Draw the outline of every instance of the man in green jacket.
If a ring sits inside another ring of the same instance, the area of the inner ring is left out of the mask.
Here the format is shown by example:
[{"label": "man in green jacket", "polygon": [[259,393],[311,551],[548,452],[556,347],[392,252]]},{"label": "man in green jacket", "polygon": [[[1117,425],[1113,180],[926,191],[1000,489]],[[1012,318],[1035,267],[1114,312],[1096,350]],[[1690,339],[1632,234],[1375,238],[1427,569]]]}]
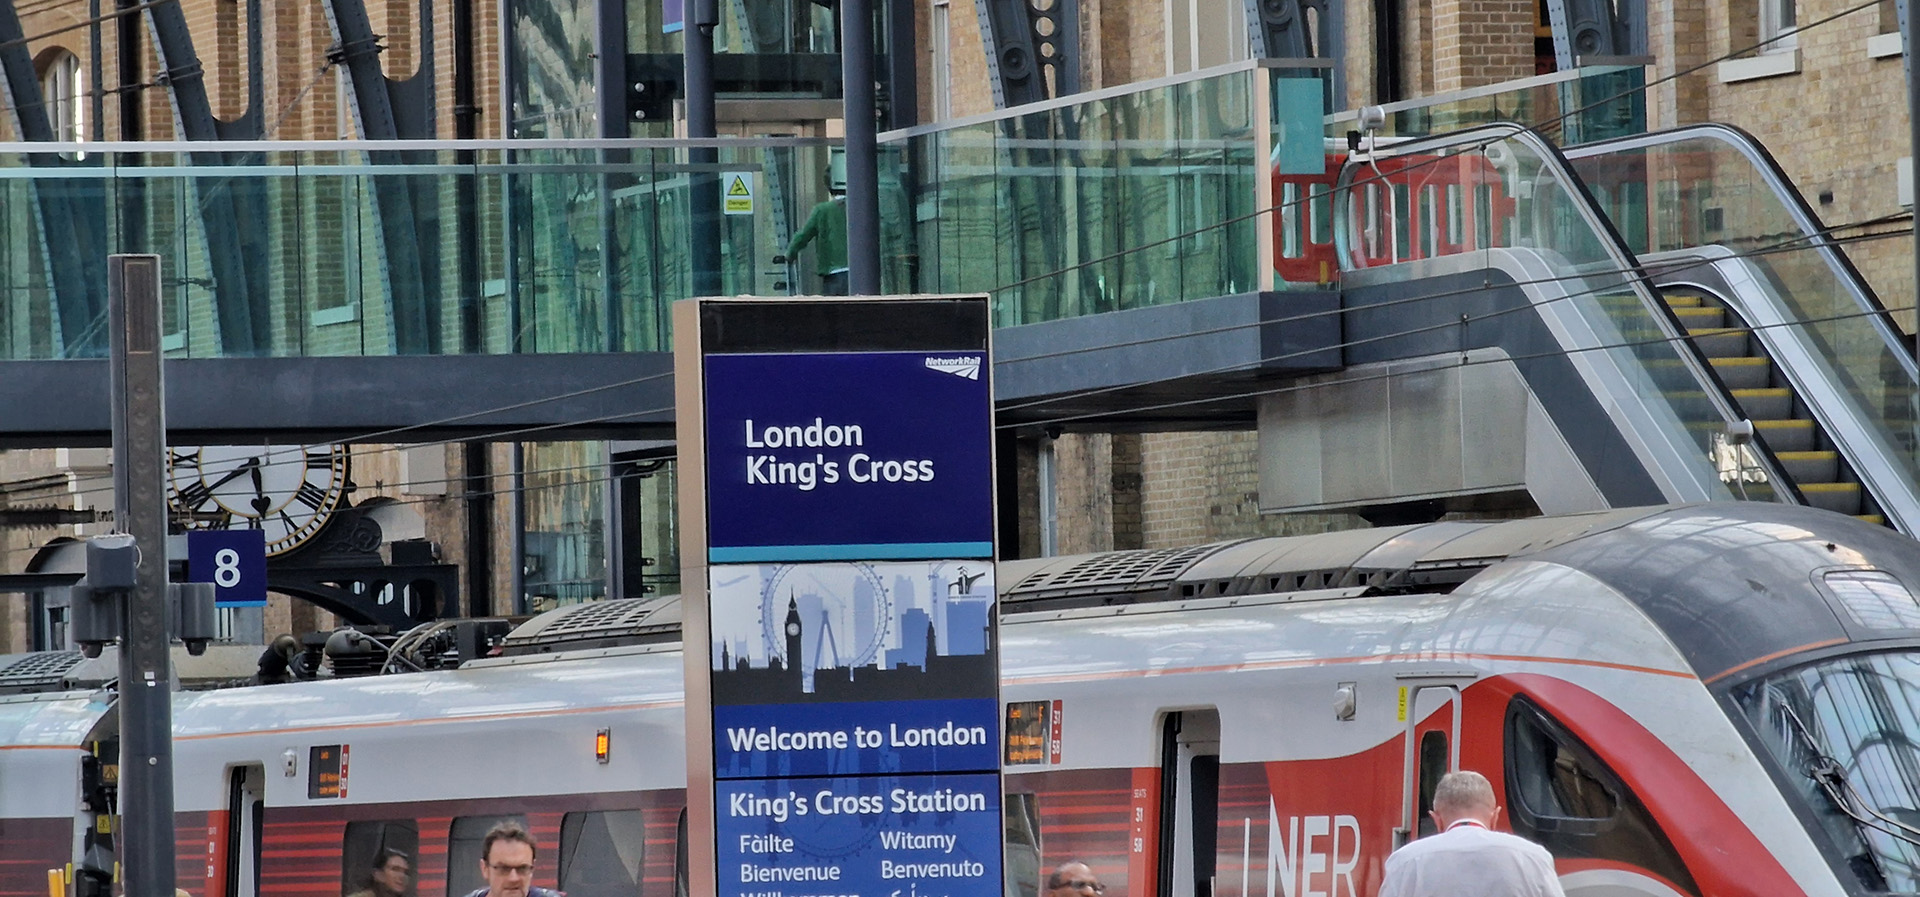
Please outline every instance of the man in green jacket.
[{"label": "man in green jacket", "polygon": [[801,229],[793,238],[780,261],[795,258],[801,249],[811,242],[818,241],[815,251],[815,265],[822,279],[822,293],[826,295],[848,295],[847,231],[845,194],[836,191],[829,199],[816,205]]}]

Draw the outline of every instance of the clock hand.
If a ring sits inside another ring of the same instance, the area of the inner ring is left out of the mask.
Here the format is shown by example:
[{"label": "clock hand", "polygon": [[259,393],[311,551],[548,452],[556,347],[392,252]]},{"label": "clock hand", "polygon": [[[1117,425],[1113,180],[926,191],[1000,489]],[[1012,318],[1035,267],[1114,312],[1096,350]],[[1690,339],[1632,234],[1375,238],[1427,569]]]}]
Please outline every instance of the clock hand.
[{"label": "clock hand", "polygon": [[256,497],[249,502],[257,515],[262,516],[266,515],[271,505],[271,500],[265,494],[259,459],[250,459],[253,484]]},{"label": "clock hand", "polygon": [[259,481],[260,475],[258,468],[259,458],[250,458],[239,467],[227,473],[212,483],[208,487],[209,492],[216,490],[245,473],[252,472],[257,483]]}]

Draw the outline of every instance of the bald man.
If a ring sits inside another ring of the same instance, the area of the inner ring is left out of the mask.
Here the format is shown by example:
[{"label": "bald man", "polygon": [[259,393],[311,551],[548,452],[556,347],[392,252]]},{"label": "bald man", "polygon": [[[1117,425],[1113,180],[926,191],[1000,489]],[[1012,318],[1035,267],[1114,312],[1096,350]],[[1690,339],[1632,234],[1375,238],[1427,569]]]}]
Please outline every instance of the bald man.
[{"label": "bald man", "polygon": [[1385,863],[1385,880],[1378,897],[1564,897],[1550,853],[1527,839],[1490,829],[1500,810],[1488,780],[1477,772],[1461,771],[1446,774],[1436,786],[1431,814],[1440,832],[1409,843],[1393,853]]},{"label": "bald man", "polygon": [[1106,889],[1087,864],[1076,860],[1059,865],[1048,878],[1046,882],[1046,890],[1048,897],[1095,897],[1104,893]]}]

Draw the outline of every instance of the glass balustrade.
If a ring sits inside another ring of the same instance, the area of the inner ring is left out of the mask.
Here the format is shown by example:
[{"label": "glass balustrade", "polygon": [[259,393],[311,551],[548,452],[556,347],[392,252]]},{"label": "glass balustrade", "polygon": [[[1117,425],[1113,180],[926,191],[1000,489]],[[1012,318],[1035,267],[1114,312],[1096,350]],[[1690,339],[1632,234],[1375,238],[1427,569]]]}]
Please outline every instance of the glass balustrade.
[{"label": "glass balustrade", "polygon": [[799,220],[831,196],[822,177],[836,148],[823,139],[720,140],[716,164],[690,165],[686,141],[219,145],[205,148],[180,144],[90,145],[83,160],[48,148],[14,144],[0,150],[0,360],[100,357],[106,353],[105,255],[155,252],[163,257],[164,340],[171,357],[195,357],[643,351],[667,350],[670,302],[694,295],[696,257],[689,249],[696,214],[715,219],[721,243],[709,258],[723,293],[777,295],[818,287],[813,246],[796,265],[780,262]]}]

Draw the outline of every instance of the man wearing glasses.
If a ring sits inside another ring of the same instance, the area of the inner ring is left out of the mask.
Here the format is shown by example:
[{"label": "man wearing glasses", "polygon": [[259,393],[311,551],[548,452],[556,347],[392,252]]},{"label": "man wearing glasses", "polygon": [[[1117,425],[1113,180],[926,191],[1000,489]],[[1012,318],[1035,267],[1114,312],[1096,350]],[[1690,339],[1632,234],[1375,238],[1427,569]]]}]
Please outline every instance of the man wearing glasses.
[{"label": "man wearing glasses", "polygon": [[1106,889],[1086,863],[1075,861],[1060,864],[1047,879],[1047,897],[1087,897],[1104,894]]},{"label": "man wearing glasses", "polygon": [[565,897],[560,892],[533,886],[532,882],[536,845],[531,835],[521,826],[512,822],[501,822],[488,831],[484,839],[481,860],[481,871],[488,885],[471,893],[466,897]]}]

